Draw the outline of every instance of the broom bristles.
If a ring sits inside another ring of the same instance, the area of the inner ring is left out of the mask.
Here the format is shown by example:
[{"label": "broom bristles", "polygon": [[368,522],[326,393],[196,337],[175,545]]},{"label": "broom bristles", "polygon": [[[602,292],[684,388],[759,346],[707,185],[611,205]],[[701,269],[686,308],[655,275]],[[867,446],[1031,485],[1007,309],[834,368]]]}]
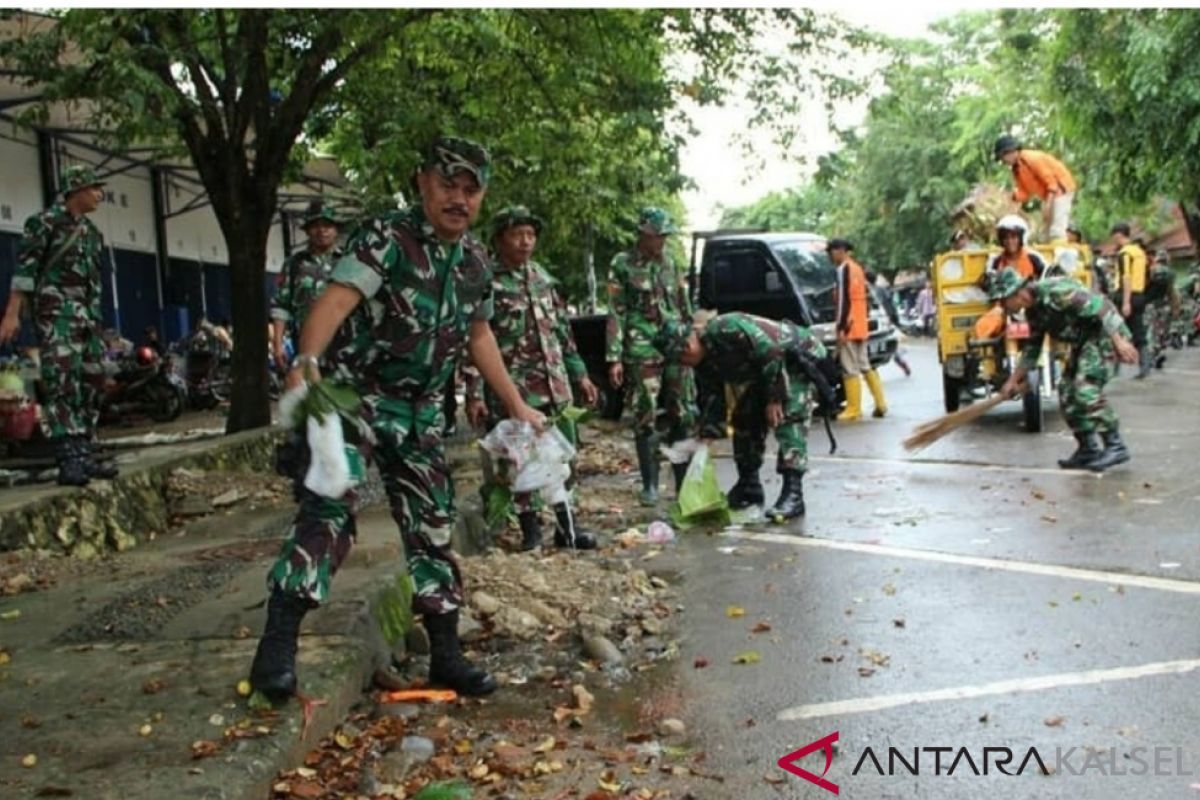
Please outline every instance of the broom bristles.
[{"label": "broom bristles", "polygon": [[929,445],[956,429],[977,419],[1008,398],[1004,395],[996,394],[984,401],[977,403],[921,425],[914,429],[913,433],[903,441],[904,448],[909,451],[920,449]]}]

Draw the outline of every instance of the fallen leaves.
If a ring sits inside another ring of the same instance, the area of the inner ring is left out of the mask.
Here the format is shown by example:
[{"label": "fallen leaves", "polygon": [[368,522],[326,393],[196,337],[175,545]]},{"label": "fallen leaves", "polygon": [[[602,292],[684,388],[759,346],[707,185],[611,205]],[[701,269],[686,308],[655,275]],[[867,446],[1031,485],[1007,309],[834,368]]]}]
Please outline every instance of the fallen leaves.
[{"label": "fallen leaves", "polygon": [[0,612],[0,620],[8,621],[18,619],[21,615],[20,609],[11,609],[11,610]]},{"label": "fallen leaves", "polygon": [[745,608],[735,605],[731,605],[726,608],[726,616],[729,618],[737,618],[744,617],[746,613]]},{"label": "fallen leaves", "polygon": [[32,768],[36,766],[38,762],[38,757],[34,754],[26,754],[21,760],[22,767],[27,768]]},{"label": "fallen leaves", "polygon": [[169,684],[164,679],[155,677],[147,680],[143,683],[141,688],[143,693],[149,695],[153,695],[158,693],[167,688]]},{"label": "fallen leaves", "polygon": [[734,657],[732,663],[742,665],[751,665],[761,663],[761,654],[756,651],[750,650],[741,653]]},{"label": "fallen leaves", "polygon": [[709,665],[709,661],[705,658],[699,657],[694,660],[693,665],[694,669],[701,669],[705,668]]},{"label": "fallen leaves", "polygon": [[1048,727],[1058,727],[1062,726],[1066,718],[1060,715],[1053,715],[1043,720],[1043,724]]},{"label": "fallen leaves", "polygon": [[768,632],[772,630],[770,623],[763,621],[759,621],[751,628],[751,632],[756,634]]},{"label": "fallen leaves", "polygon": [[201,759],[213,756],[217,754],[221,747],[221,742],[210,740],[196,740],[191,745],[191,757],[195,760]]}]

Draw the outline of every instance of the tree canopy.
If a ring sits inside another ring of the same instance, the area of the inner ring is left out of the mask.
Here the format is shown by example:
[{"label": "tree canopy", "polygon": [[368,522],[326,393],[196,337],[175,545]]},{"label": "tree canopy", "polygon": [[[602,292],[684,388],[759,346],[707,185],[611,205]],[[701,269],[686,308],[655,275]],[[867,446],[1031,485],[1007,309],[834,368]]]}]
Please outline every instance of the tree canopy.
[{"label": "tree canopy", "polygon": [[[359,191],[364,210],[389,206],[407,187],[422,145],[437,132],[474,136],[491,148],[498,164],[487,213],[510,201],[526,203],[548,218],[543,255],[567,267],[568,289],[581,290],[582,240],[594,238],[601,259],[631,236],[637,207],[654,202],[680,210],[677,193],[687,183],[679,168],[679,148],[690,129],[681,102],[716,103],[736,87],[748,86],[755,111],[749,124],[771,126],[780,142],[796,133],[795,111],[811,100],[854,92],[856,83],[817,66],[837,44],[857,35],[813,11],[744,9],[490,10],[102,10],[74,9],[55,14],[58,24],[0,41],[0,62],[42,90],[46,101],[82,102],[112,144],[153,143],[188,155],[199,171],[228,246],[237,335],[230,431],[267,423],[264,271],[267,236],[276,214],[278,186],[318,147],[337,156]],[[757,37],[769,34],[786,45],[779,51],[761,51]]]},{"label": "tree canopy", "polygon": [[1152,231],[1165,220],[1160,207],[1150,202],[1155,196],[1184,197],[1197,204],[1199,162],[1191,155],[1200,132],[1200,96],[1189,44],[1200,34],[1200,16],[1193,11],[1131,10],[1010,10],[962,13],[935,25],[932,40],[889,42],[891,54],[861,127],[840,131],[841,145],[805,185],[726,213],[724,225],[760,220],[775,228],[802,227],[830,235],[850,235],[865,258],[882,268],[923,264],[948,245],[952,212],[976,184],[1011,185],[1007,170],[992,159],[991,145],[999,134],[1012,133],[1025,145],[1054,153],[1071,166],[1080,186],[1075,206],[1075,220],[1092,239],[1103,238],[1113,220],[1132,217]]}]

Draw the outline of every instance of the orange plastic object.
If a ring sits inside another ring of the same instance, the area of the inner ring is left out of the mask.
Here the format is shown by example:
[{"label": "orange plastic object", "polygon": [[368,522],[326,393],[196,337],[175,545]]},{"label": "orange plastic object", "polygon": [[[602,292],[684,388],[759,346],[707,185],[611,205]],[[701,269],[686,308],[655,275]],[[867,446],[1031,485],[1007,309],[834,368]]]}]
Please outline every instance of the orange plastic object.
[{"label": "orange plastic object", "polygon": [[976,320],[973,329],[973,335],[975,339],[990,339],[998,337],[1002,334],[1005,328],[1005,318],[1003,309],[997,307],[990,310]]},{"label": "orange plastic object", "polygon": [[400,690],[380,693],[380,702],[388,703],[403,702],[451,702],[457,699],[457,693],[453,690],[419,689],[411,689],[409,690]]}]

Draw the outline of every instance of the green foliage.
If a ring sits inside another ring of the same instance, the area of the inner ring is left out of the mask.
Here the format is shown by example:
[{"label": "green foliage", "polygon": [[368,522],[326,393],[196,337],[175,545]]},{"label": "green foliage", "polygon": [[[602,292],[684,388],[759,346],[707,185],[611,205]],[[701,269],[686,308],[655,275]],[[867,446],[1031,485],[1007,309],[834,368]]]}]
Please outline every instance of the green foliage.
[{"label": "green foliage", "polygon": [[879,77],[881,91],[871,102],[862,128],[841,131],[842,147],[818,160],[818,170],[809,183],[726,212],[723,225],[812,230],[852,238],[863,261],[882,270],[924,264],[948,246],[952,213],[976,185],[1011,186],[1008,170],[992,159],[991,145],[999,134],[1010,132],[1026,145],[1054,153],[1071,167],[1080,185],[1074,215],[1087,236],[1102,239],[1115,219],[1134,218],[1152,232],[1169,221],[1169,210],[1147,203],[1156,193],[1200,199],[1200,161],[1192,157],[1200,132],[1200,66],[1190,52],[1200,37],[1200,13],[1179,11],[1007,10],[962,13],[936,24],[934,41],[890,41],[891,61]]},{"label": "green foliage", "polygon": [[413,800],[471,800],[473,794],[470,786],[460,781],[440,782],[428,785],[414,796]]},{"label": "green foliage", "polygon": [[1129,200],[1146,201],[1159,194],[1185,199],[1194,206],[1200,202],[1200,161],[1195,155],[1200,144],[1200,64],[1196,57],[1196,44],[1200,39],[1200,14],[1193,9],[1078,9],[1052,12],[1060,30],[1054,45],[1055,67],[1051,75],[1054,89],[1062,99],[1064,134],[1086,145],[1092,154],[1096,180],[1117,188]]}]

